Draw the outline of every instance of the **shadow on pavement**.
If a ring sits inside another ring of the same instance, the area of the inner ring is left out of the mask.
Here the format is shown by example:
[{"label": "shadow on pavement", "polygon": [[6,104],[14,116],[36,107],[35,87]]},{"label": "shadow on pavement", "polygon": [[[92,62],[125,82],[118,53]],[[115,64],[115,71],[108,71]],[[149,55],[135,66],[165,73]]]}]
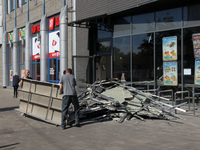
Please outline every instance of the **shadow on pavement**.
[{"label": "shadow on pavement", "polygon": [[0,108],[0,112],[13,110],[19,108],[18,106],[14,106],[16,107],[12,107]]},{"label": "shadow on pavement", "polygon": [[9,150],[12,149],[16,148],[11,146],[14,146],[19,144],[21,143],[14,143],[12,144],[1,146],[0,145],[0,149],[3,148],[9,148]]}]

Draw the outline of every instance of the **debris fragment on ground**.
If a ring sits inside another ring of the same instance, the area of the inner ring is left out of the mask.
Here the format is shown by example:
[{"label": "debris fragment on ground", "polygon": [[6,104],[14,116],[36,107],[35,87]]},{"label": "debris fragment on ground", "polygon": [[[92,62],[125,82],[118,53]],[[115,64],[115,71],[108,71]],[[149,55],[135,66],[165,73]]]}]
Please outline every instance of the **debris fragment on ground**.
[{"label": "debris fragment on ground", "polygon": [[142,120],[146,118],[155,118],[168,120],[172,117],[181,119],[177,114],[174,113],[174,109],[184,112],[187,112],[179,107],[187,103],[183,103],[175,106],[173,106],[158,100],[166,100],[166,98],[155,95],[148,92],[143,92],[135,88],[130,86],[126,86],[125,83],[121,83],[116,80],[107,81],[105,80],[103,81],[99,81],[89,85],[87,89],[78,96],[80,104],[80,118],[89,118],[95,120],[107,117],[112,118],[119,118],[117,122],[122,123],[125,119],[130,120],[133,118],[136,118]]}]

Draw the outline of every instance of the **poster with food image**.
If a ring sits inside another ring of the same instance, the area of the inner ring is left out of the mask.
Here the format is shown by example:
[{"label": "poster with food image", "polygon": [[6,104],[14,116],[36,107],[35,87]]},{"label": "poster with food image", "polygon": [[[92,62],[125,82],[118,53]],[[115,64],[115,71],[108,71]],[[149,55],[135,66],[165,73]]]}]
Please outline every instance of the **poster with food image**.
[{"label": "poster with food image", "polygon": [[32,40],[32,58],[33,60],[40,59],[40,41],[37,40],[37,37],[33,37]]},{"label": "poster with food image", "polygon": [[60,57],[60,31],[55,31],[50,33],[49,34],[49,58]]},{"label": "poster with food image", "polygon": [[179,85],[178,84],[178,76],[177,71],[178,73],[177,66],[177,62],[163,62],[163,77],[164,85],[175,86]]},{"label": "poster with food image", "polygon": [[200,59],[200,33],[198,34],[193,34],[192,38],[193,40],[194,56],[195,59]]},{"label": "poster with food image", "polygon": [[164,37],[162,40],[162,47],[163,57],[163,61],[166,61],[177,60],[177,36],[173,36],[171,37]]},{"label": "poster with food image", "polygon": [[200,84],[200,60],[195,60],[195,84]]}]

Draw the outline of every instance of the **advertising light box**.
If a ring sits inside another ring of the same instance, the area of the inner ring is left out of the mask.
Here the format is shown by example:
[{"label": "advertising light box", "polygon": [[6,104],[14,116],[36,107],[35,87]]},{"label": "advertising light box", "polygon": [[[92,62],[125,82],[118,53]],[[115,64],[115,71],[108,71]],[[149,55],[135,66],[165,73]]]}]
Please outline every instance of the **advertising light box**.
[{"label": "advertising light box", "polygon": [[60,31],[55,31],[50,33],[49,34],[49,58],[60,57]]}]

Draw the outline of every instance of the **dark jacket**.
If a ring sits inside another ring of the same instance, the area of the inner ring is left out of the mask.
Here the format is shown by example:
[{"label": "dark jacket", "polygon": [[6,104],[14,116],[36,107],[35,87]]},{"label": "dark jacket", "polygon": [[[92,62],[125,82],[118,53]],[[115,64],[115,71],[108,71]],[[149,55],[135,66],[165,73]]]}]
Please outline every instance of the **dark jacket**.
[{"label": "dark jacket", "polygon": [[19,76],[18,75],[14,75],[13,78],[13,87],[16,86],[18,86],[18,84],[20,81]]}]

